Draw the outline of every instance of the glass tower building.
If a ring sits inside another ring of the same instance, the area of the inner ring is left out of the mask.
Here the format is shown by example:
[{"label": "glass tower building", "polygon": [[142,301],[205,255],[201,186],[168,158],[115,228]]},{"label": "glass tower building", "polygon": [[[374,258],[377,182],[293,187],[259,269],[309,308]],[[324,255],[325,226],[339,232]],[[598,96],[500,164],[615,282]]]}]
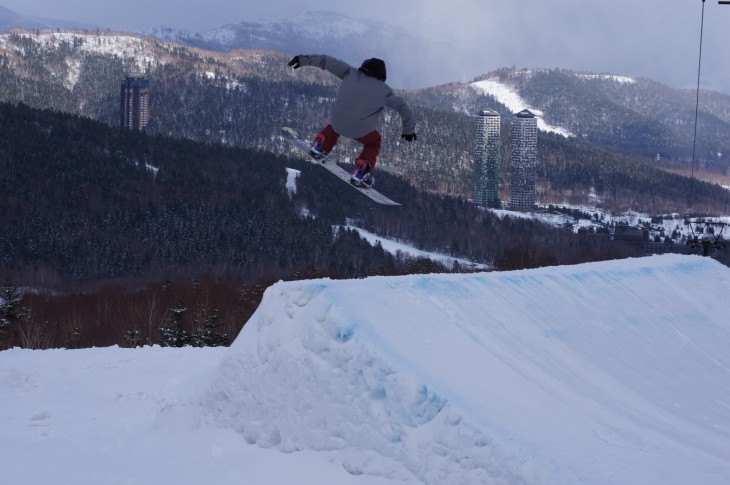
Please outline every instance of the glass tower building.
[{"label": "glass tower building", "polygon": [[537,119],[533,113],[526,109],[514,115],[511,124],[511,167],[512,171],[510,197],[510,208],[520,210],[534,209],[536,194],[536,169],[537,147]]},{"label": "glass tower building", "polygon": [[497,208],[501,206],[498,193],[499,185],[500,163],[500,124],[501,118],[498,112],[491,109],[480,111],[476,117],[475,158],[474,162],[475,170],[475,180],[474,203],[484,207]]}]

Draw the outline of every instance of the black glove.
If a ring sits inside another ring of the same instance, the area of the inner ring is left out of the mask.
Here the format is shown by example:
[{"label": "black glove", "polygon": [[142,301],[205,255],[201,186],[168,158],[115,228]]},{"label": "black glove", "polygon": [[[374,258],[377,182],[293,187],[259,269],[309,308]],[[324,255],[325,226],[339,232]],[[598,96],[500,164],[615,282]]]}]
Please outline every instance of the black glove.
[{"label": "black glove", "polygon": [[297,69],[301,67],[300,61],[300,57],[298,55],[294,57],[293,57],[288,64],[288,66],[293,67],[293,69]]},{"label": "black glove", "polygon": [[409,142],[415,141],[417,140],[417,136],[414,132],[413,134],[402,134],[401,138]]}]

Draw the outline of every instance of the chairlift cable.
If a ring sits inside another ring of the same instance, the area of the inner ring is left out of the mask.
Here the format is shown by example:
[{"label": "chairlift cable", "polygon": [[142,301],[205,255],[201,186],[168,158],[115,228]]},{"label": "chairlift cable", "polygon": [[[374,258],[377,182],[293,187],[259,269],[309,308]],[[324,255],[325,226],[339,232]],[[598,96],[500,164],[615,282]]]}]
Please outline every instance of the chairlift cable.
[{"label": "chairlift cable", "polygon": [[704,12],[705,0],[702,0],[701,31],[700,32],[699,56],[698,67],[696,97],[696,107],[695,112],[694,131],[691,172],[690,189],[689,208],[690,212],[693,208],[694,188],[694,175],[696,155],[697,128],[698,124],[699,98],[701,69],[704,20]]}]

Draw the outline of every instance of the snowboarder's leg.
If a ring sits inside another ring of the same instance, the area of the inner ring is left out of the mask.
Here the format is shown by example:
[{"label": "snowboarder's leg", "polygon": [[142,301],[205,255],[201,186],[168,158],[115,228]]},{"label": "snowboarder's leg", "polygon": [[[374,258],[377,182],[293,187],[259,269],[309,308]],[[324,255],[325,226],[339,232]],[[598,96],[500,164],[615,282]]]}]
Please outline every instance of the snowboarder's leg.
[{"label": "snowboarder's leg", "polygon": [[378,131],[374,130],[363,137],[358,138],[355,140],[364,145],[360,155],[356,161],[356,169],[351,179],[352,183],[357,186],[365,186],[370,187],[375,183],[371,173],[374,169],[381,146],[381,137]]},{"label": "snowboarder's leg", "polygon": [[311,155],[318,159],[322,159],[326,157],[336,144],[340,135],[336,132],[334,130],[331,124],[328,124],[322,131],[318,132],[315,136],[311,146]]},{"label": "snowboarder's leg", "polygon": [[372,172],[377,162],[377,158],[381,149],[381,134],[376,130],[374,130],[363,137],[355,139],[364,146],[358,159],[368,160],[369,168],[368,172]]}]

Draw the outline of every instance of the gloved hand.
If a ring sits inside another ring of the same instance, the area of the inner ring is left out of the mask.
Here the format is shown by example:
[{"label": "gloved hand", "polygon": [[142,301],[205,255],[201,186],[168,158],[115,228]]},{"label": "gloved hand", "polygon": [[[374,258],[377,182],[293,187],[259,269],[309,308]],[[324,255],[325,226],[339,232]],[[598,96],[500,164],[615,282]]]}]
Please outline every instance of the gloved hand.
[{"label": "gloved hand", "polygon": [[401,138],[409,142],[415,141],[417,140],[417,136],[416,133],[412,133],[414,134],[402,134]]},{"label": "gloved hand", "polygon": [[300,56],[298,55],[294,57],[293,57],[288,64],[288,66],[292,67],[293,69],[297,69],[301,67],[300,60]]}]

